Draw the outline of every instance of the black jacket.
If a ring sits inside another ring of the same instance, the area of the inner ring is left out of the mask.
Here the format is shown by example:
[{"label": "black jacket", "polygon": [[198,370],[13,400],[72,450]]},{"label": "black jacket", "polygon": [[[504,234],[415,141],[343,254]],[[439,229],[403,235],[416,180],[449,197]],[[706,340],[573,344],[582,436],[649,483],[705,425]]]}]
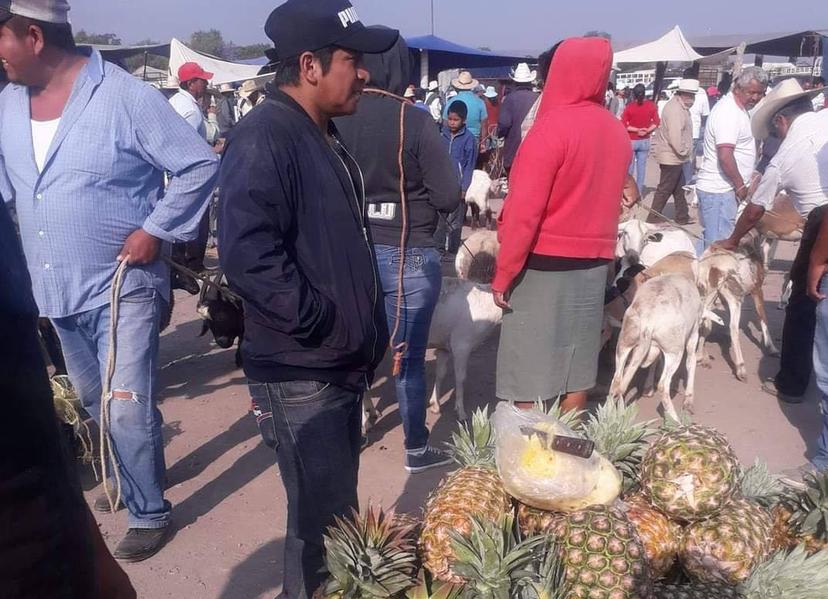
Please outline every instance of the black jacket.
[{"label": "black jacket", "polygon": [[[388,334],[370,233],[366,227],[364,195],[359,168],[335,140],[331,145],[296,101],[278,90],[269,90],[268,98],[236,125],[229,136],[220,174],[219,235],[220,261],[232,289],[244,298],[245,334],[241,349],[246,376],[261,382],[316,380],[359,390],[366,388],[385,352]],[[329,134],[336,140],[337,133],[332,124]]]},{"label": "black jacket", "polygon": [[[402,225],[400,191],[399,147],[400,139],[400,109],[404,107],[404,167],[409,228],[407,247],[432,247],[439,212],[450,213],[457,208],[461,200],[459,175],[440,136],[439,130],[429,113],[394,98],[373,93],[368,89],[363,93],[356,115],[336,119],[336,125],[345,143],[364,172],[371,228],[375,244],[399,246]],[[409,52],[401,38],[392,49],[381,55],[364,55],[365,66],[372,76],[368,87],[402,95],[408,82],[409,68]]]}]

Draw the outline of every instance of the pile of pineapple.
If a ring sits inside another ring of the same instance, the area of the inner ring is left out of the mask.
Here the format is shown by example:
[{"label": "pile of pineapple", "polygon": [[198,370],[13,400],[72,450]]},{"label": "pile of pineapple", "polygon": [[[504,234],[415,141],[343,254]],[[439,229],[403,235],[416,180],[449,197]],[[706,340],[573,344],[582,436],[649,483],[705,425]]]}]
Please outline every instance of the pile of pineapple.
[{"label": "pile of pineapple", "polygon": [[786,490],[761,462],[745,470],[720,432],[691,423],[672,423],[654,431],[651,423],[637,421],[637,407],[609,401],[593,415],[562,414],[556,405],[549,414],[594,443],[597,451],[610,460],[624,477],[622,496],[611,505],[595,505],[569,513],[546,512],[526,506],[507,494],[496,468],[493,431],[486,411],[475,412],[472,422],[453,435],[451,448],[460,468],[446,478],[428,501],[420,523],[371,506],[364,514],[338,521],[325,538],[329,578],[314,599],[725,599],[828,599],[828,475],[808,478],[805,492]]}]

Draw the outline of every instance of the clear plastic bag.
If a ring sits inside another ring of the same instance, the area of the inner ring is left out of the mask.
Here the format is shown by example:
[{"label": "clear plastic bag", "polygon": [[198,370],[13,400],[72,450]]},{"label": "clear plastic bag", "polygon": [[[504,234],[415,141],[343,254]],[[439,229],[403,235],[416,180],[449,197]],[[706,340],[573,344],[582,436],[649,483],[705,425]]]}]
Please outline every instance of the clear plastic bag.
[{"label": "clear plastic bag", "polygon": [[[596,504],[609,505],[617,499],[622,489],[622,477],[613,464],[595,450],[588,459],[549,449],[549,442],[554,436],[577,437],[575,433],[556,419],[538,410],[520,410],[503,401],[498,406],[492,419],[496,440],[496,462],[500,476],[507,491],[518,500],[534,508],[550,511],[574,512]],[[536,435],[530,431],[540,431]]]}]

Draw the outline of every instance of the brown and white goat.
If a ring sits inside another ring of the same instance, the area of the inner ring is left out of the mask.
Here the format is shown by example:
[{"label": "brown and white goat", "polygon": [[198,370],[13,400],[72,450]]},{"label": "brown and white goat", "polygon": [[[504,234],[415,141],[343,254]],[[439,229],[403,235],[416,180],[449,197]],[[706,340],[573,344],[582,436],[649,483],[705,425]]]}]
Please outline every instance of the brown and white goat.
[{"label": "brown and white goat", "polygon": [[[765,275],[765,268],[761,249],[762,237],[753,231],[740,245],[736,251],[724,251],[712,247],[707,250],[699,261],[699,286],[703,297],[706,310],[711,310],[718,296],[726,303],[730,314],[729,327],[737,378],[743,382],[747,378],[744,358],[741,347],[740,327],[742,307],[746,296],[750,294],[755,305],[763,340],[763,348],[768,355],[778,355],[778,351],[773,342],[769,330],[764,302],[763,286]],[[699,345],[699,362],[706,367],[709,363],[709,356],[705,350],[704,344],[710,328],[709,322],[705,321],[701,329]]]}]

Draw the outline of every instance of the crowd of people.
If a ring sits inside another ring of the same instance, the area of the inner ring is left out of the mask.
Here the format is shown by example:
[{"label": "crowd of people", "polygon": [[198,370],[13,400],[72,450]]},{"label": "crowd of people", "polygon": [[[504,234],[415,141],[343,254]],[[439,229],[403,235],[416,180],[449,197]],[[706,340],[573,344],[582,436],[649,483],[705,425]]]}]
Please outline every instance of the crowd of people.
[{"label": "crowd of people", "polygon": [[[705,245],[733,250],[784,189],[808,224],[792,272],[794,290],[786,317],[780,373],[768,387],[784,401],[799,401],[814,368],[823,399],[825,427],[812,468],[828,468],[828,303],[828,219],[821,218],[828,199],[828,114],[823,93],[786,80],[771,90],[761,67],[744,68],[724,96],[709,95],[688,72],[661,110],[639,85],[628,94],[609,85],[613,53],[608,39],[568,38],[542,54],[535,69],[525,62],[513,67],[510,86],[481,85],[470,70],[460,70],[445,94],[434,80],[424,90],[409,85],[409,51],[396,29],[364,26],[347,0],[288,0],[272,11],[263,28],[273,44],[274,74],[266,86],[258,79],[208,92],[213,75],[192,61],[181,66],[170,98],[74,43],[67,0],[17,0],[0,10],[0,57],[10,83],[0,96],[0,243],[5,261],[0,273],[0,314],[18,341],[0,367],[21,425],[7,441],[15,459],[0,465],[0,512],[30,502],[13,523],[20,533],[0,542],[0,557],[13,583],[10,597],[135,597],[128,579],[109,553],[82,498],[57,435],[34,324],[37,315],[50,319],[60,339],[70,379],[83,406],[111,441],[115,484],[122,502],[104,493],[91,505],[95,510],[126,509],[128,530],[113,552],[116,559],[131,562],[148,559],[164,547],[173,529],[173,506],[165,498],[165,464],[157,392],[159,331],[173,285],[199,289],[197,281],[172,281],[166,258],[203,272],[211,200],[217,187],[219,265],[232,291],[244,300],[243,366],[261,437],[273,451],[288,499],[282,598],[309,598],[322,582],[323,531],[357,504],[363,397],[385,355],[390,354],[404,434],[404,469],[413,474],[447,464],[450,457],[431,442],[426,420],[425,356],[430,326],[442,285],[441,260],[459,251],[467,191],[476,170],[499,155],[511,190],[497,222],[501,247],[492,284],[493,301],[504,310],[496,376],[496,397],[522,406],[560,397],[565,409],[582,409],[596,381],[605,293],[622,209],[640,202],[651,153],[661,169],[649,219],[659,223],[671,195],[678,225],[692,224],[684,189],[695,185]],[[16,553],[15,540],[35,534],[56,539],[41,552]],[[64,563],[66,551],[76,556],[75,569],[34,577],[38,560]],[[48,498],[54,515],[47,518],[31,496]],[[767,163],[759,175],[757,141],[765,142]]]}]

